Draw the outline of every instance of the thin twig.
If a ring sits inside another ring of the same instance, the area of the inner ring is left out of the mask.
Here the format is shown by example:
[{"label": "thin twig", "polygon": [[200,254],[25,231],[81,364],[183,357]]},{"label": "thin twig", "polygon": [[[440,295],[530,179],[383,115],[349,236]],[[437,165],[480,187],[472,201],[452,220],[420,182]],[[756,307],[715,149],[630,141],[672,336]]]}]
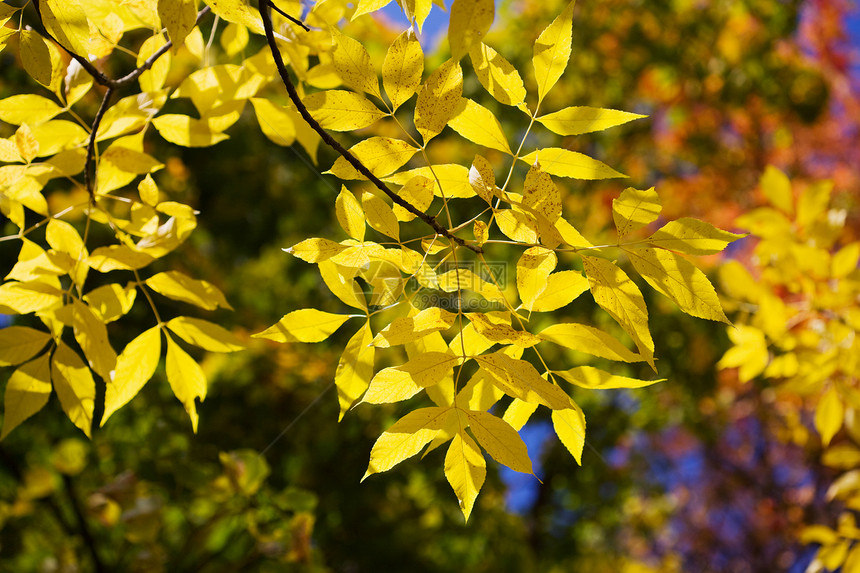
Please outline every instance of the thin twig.
[{"label": "thin twig", "polygon": [[93,570],[99,573],[107,573],[108,569],[101,559],[97,550],[96,544],[79,503],[77,497],[72,479],[69,475],[64,474],[62,478],[68,494],[75,517],[78,523],[79,531],[90,553],[93,563]]},{"label": "thin twig", "polygon": [[281,15],[302,28],[306,31],[310,32],[310,28],[301,21],[290,15],[285,12],[277,7],[273,2],[268,3],[271,7],[271,8]]},{"label": "thin twig", "polygon": [[95,204],[95,192],[93,178],[91,174],[92,168],[94,164],[97,133],[101,122],[106,112],[110,106],[110,101],[114,92],[114,88],[109,86],[106,90],[99,108],[92,124],[90,136],[87,148],[84,170],[84,181],[85,187],[89,195],[91,207]]},{"label": "thin twig", "polygon": [[270,14],[267,8],[271,6],[271,0],[260,0],[259,9],[270,50],[275,61],[279,74],[291,100],[306,123],[317,132],[326,144],[336,151],[360,173],[396,203],[432,227],[437,233],[450,239],[459,245],[467,248],[477,253],[483,253],[482,249],[475,245],[467,244],[465,240],[455,235],[443,226],[433,217],[415,207],[392,191],[358,159],[338,142],[312,117],[300,98],[287,70],[276,43],[273,26]]}]

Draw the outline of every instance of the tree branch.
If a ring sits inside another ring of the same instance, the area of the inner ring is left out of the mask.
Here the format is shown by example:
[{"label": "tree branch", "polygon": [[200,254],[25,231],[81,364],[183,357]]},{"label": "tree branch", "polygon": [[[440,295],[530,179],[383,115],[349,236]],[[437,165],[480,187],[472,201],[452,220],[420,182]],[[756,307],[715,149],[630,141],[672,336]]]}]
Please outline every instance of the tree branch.
[{"label": "tree branch", "polygon": [[277,47],[271,18],[268,8],[272,6],[271,0],[260,0],[259,9],[270,50],[275,61],[279,74],[291,100],[306,123],[317,132],[326,144],[336,151],[360,173],[396,203],[429,225],[438,234],[446,237],[463,247],[467,248],[477,253],[483,253],[482,249],[476,245],[468,244],[443,226],[432,216],[418,209],[392,191],[358,159],[338,142],[312,117],[302,101],[290,77],[280,53]]},{"label": "tree branch", "polygon": [[100,106],[92,124],[90,136],[88,144],[84,169],[84,179],[85,187],[89,195],[91,207],[95,201],[95,194],[94,183],[91,174],[92,166],[94,161],[97,133],[101,122],[107,110],[110,106],[110,101],[114,92],[114,87],[108,87],[104,95]]}]

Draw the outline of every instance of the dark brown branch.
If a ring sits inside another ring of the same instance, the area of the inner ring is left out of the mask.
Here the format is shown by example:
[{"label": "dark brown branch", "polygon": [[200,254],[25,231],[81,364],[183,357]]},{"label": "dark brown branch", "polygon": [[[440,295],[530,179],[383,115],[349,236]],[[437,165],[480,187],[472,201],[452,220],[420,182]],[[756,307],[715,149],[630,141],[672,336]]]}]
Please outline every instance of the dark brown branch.
[{"label": "dark brown branch", "polygon": [[78,523],[79,531],[90,553],[93,563],[93,570],[99,573],[107,573],[108,569],[102,561],[97,550],[97,547],[77,498],[73,482],[70,476],[63,474],[63,481],[66,488],[75,517]]},{"label": "dark brown branch", "polygon": [[310,31],[310,28],[301,21],[288,14],[282,10],[277,7],[273,2],[270,2],[271,8],[281,15],[302,28],[306,31]]},{"label": "dark brown branch", "polygon": [[259,9],[270,50],[275,61],[279,74],[291,100],[306,123],[320,135],[324,142],[336,151],[360,173],[396,203],[429,225],[437,234],[447,237],[459,245],[467,248],[477,253],[483,253],[482,249],[476,245],[468,244],[444,227],[433,217],[415,207],[392,191],[358,159],[338,142],[312,117],[300,98],[287,70],[276,43],[271,17],[268,8],[272,5],[270,0],[260,0]]},{"label": "dark brown branch", "polygon": [[108,87],[105,93],[92,125],[89,141],[87,146],[86,159],[84,169],[84,181],[85,187],[89,195],[91,206],[95,201],[95,194],[94,183],[91,173],[91,168],[94,162],[97,133],[101,122],[107,110],[110,106],[110,101],[114,92],[114,87]]}]

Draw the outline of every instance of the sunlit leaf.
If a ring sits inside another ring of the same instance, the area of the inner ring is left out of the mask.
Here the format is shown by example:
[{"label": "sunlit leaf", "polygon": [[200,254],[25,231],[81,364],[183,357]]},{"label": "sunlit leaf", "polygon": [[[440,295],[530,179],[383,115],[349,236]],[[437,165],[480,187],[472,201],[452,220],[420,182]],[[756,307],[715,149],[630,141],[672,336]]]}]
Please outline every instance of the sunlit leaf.
[{"label": "sunlit leaf", "polygon": [[451,408],[431,407],[412,411],[390,427],[376,441],[371,452],[369,465],[362,481],[372,474],[387,471],[399,463],[415,455],[426,445],[435,438],[437,434],[442,428],[448,416],[456,415]]},{"label": "sunlit leaf", "polygon": [[346,321],[353,316],[328,313],[314,309],[302,309],[287,314],[279,322],[262,332],[252,335],[256,338],[263,338],[279,342],[319,342],[326,339]]},{"label": "sunlit leaf", "polygon": [[116,367],[111,380],[107,382],[104,413],[101,420],[102,427],[113,413],[129,402],[153,376],[161,355],[161,334],[160,327],[156,326],[145,331],[130,342],[118,357]]},{"label": "sunlit leaf", "polygon": [[571,51],[572,37],[572,22],[575,0],[569,3],[566,7],[540,35],[534,45],[533,65],[538,89],[538,100],[541,101],[562,75],[568,63]]},{"label": "sunlit leaf", "polygon": [[446,477],[455,493],[460,507],[467,522],[472,510],[476,499],[486,477],[486,463],[483,454],[477,444],[465,432],[458,432],[454,436],[445,458],[444,468]]},{"label": "sunlit leaf", "polygon": [[0,440],[4,439],[10,432],[28,418],[43,408],[48,402],[52,389],[50,371],[50,363],[49,354],[47,353],[23,365],[13,372],[8,381],[5,392],[3,425]]},{"label": "sunlit leaf", "polygon": [[53,355],[51,366],[53,386],[63,409],[71,421],[90,438],[96,394],[95,383],[89,369],[75,352],[61,342]]}]

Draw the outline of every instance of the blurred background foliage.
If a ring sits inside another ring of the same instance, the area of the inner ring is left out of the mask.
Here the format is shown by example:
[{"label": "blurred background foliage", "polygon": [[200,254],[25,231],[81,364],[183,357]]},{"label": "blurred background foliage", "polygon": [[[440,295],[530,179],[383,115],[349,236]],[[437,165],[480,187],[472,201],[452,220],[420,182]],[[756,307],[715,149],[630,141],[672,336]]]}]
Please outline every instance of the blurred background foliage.
[{"label": "blurred background foliage", "polygon": [[[588,445],[579,468],[561,444],[545,437],[546,421],[537,417],[523,430],[542,479],[490,472],[469,525],[465,526],[437,460],[410,463],[359,485],[373,440],[401,414],[401,407],[355,408],[338,425],[336,396],[331,383],[345,334],[318,345],[270,345],[256,341],[247,352],[204,359],[211,385],[196,436],[167,386],[156,379],[87,443],[58,412],[43,412],[0,444],[0,571],[439,571],[748,572],[803,571],[817,549],[798,542],[800,528],[809,523],[835,523],[837,511],[823,496],[835,473],[819,463],[821,446],[816,436],[795,434],[812,420],[799,402],[774,408],[774,396],[762,383],[741,383],[735,370],[714,367],[730,344],[724,328],[682,315],[655,297],[648,301],[662,384],[651,389],[575,394],[588,419]],[[757,182],[768,164],[779,166],[795,181],[834,180],[834,206],[847,212],[845,241],[857,240],[860,187],[860,97],[854,5],[847,0],[611,0],[580,3],[575,12],[572,59],[565,77],[547,98],[546,110],[586,104],[649,114],[650,120],[561,142],[631,176],[630,180],[568,184],[566,210],[587,238],[609,237],[610,201],[625,187],[658,185],[666,219],[691,215],[732,230],[737,216],[765,202]],[[283,149],[261,137],[249,107],[227,141],[200,151],[147,140],[167,167],[157,177],[159,186],[201,210],[198,230],[169,264],[221,286],[237,312],[207,316],[246,338],[298,307],[340,310],[312,268],[280,251],[306,236],[339,236],[331,209],[337,192],[334,179],[320,175],[335,157],[320,148],[317,167],[299,145]],[[531,42],[563,6],[562,0],[497,1],[497,20],[487,40],[528,77]],[[401,25],[382,16],[361,18],[345,29],[380,59]],[[0,98],[19,92],[25,79],[3,52]],[[468,165],[475,151],[472,145],[438,142],[430,152]],[[574,304],[559,320],[608,321],[589,301]],[[448,45],[428,26],[423,42],[432,59],[445,60]],[[495,108],[509,135],[525,128],[518,113]],[[751,266],[752,240],[745,240],[727,255]],[[0,267],[11,268],[15,253],[0,250]],[[466,83],[464,96],[473,96],[481,86]],[[625,374],[647,376],[634,365]],[[55,193],[55,205],[72,199]]]}]

